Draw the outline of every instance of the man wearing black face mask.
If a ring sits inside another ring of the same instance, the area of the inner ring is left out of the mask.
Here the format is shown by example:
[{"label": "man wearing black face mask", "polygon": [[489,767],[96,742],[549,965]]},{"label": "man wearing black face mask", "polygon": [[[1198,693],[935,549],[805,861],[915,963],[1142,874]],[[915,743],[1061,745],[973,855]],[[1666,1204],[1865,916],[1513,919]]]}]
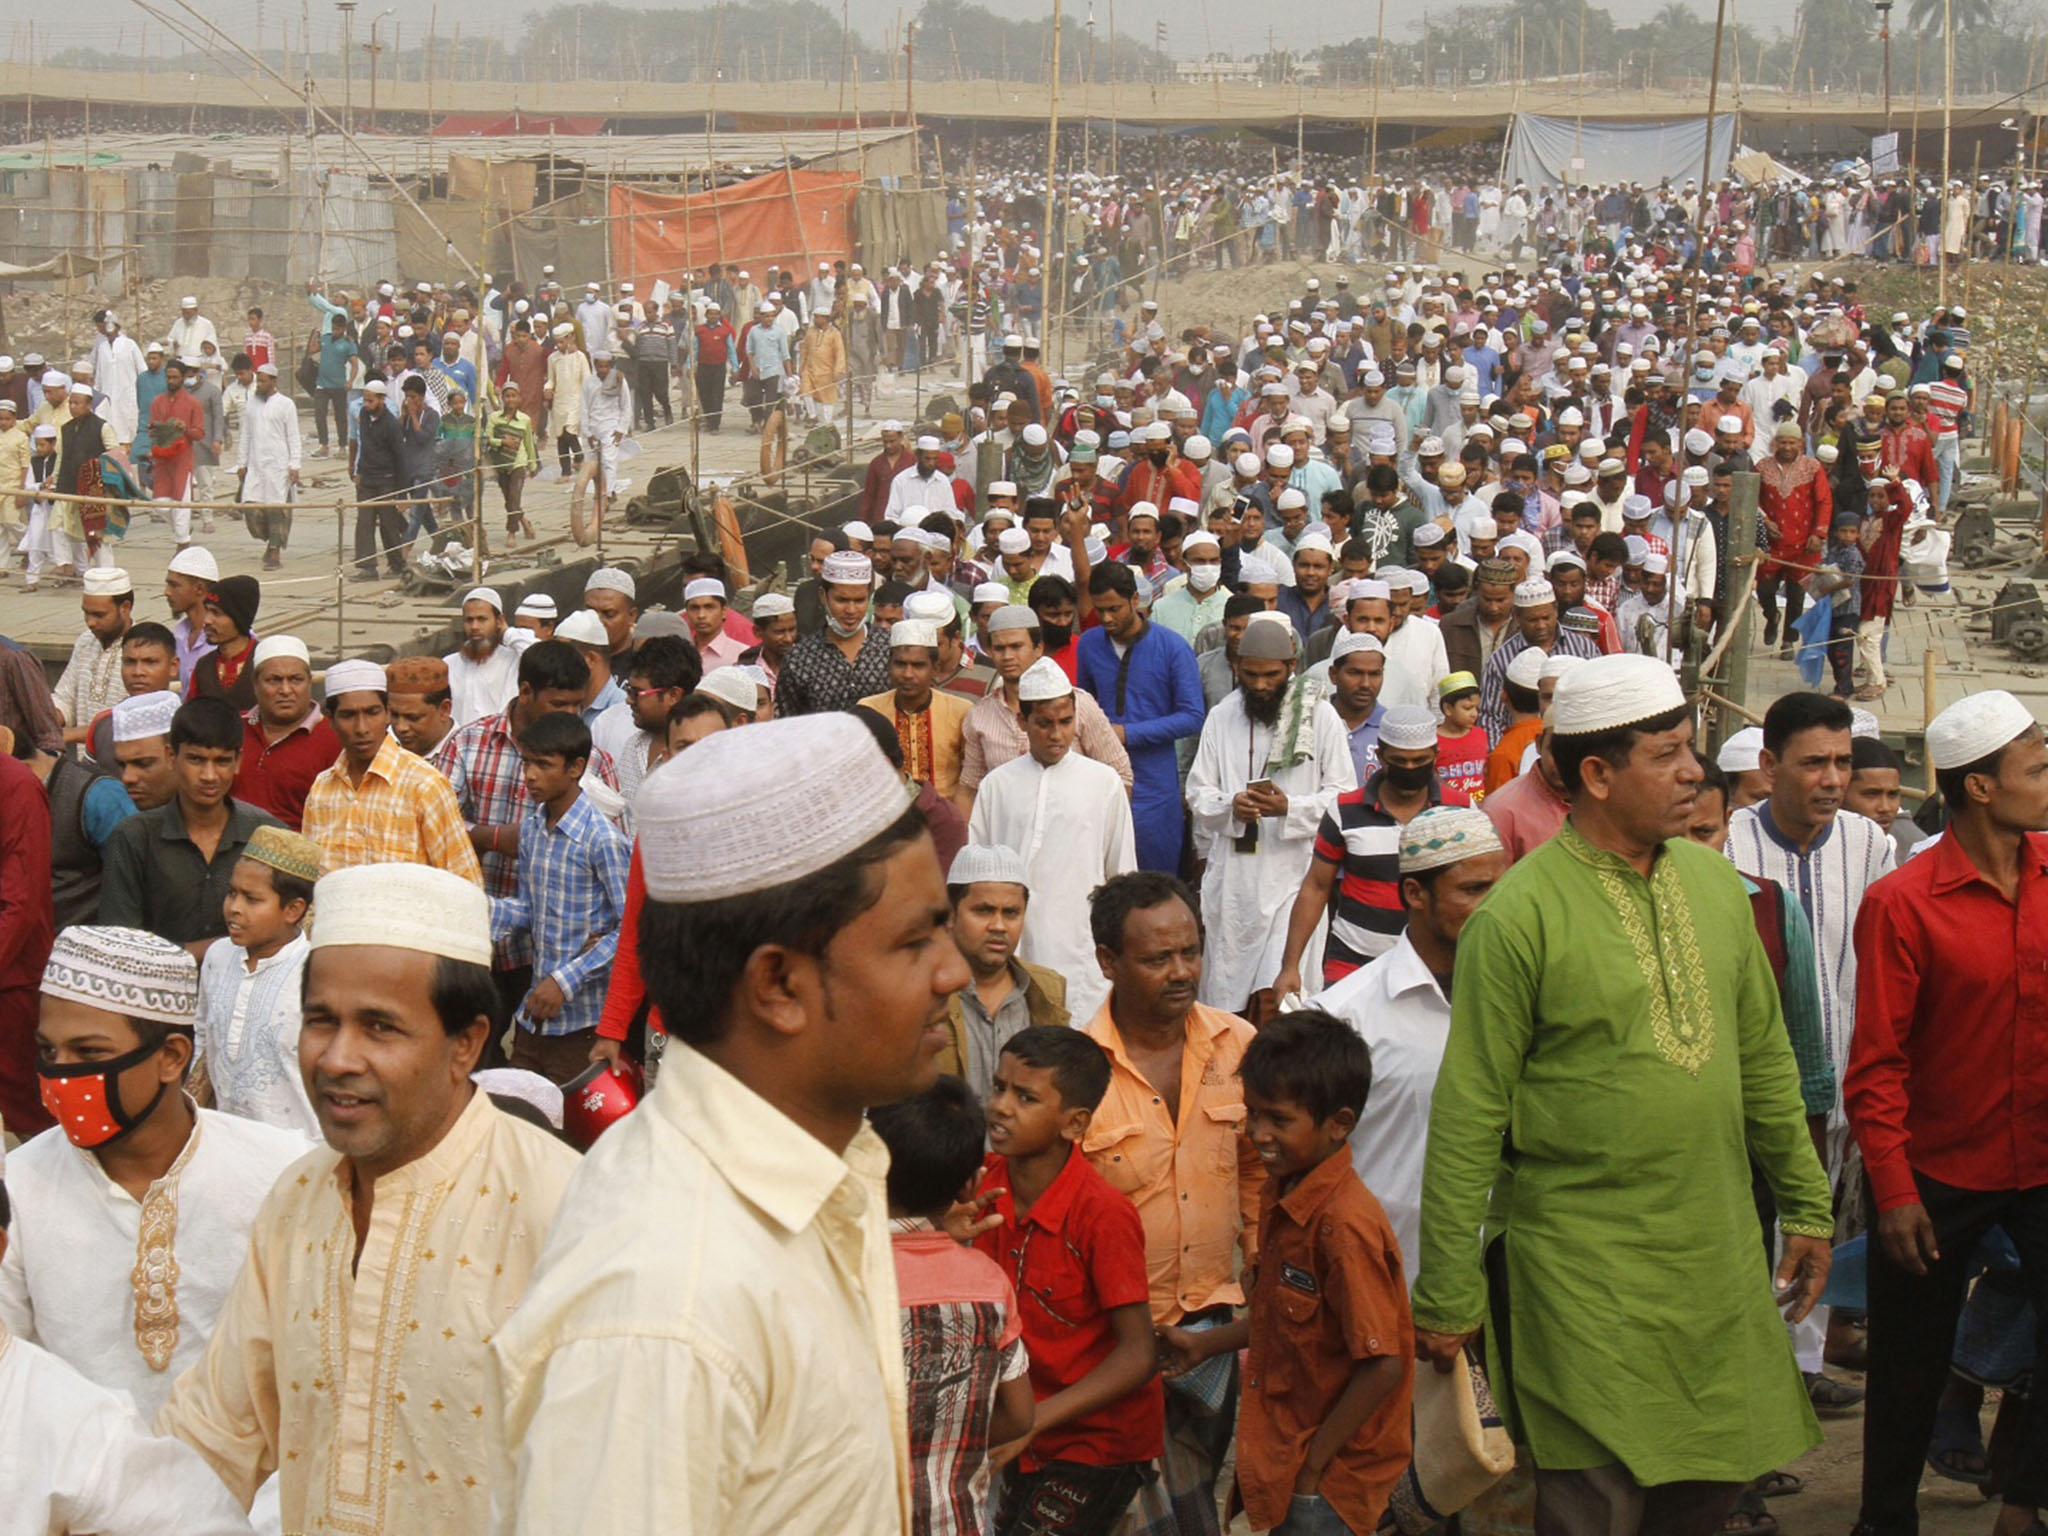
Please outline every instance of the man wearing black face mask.
[{"label": "man wearing black face mask", "polygon": [[[182,1371],[200,1358],[247,1253],[252,1220],[275,1179],[309,1147],[295,1132],[196,1107],[183,1086],[192,1061],[198,992],[197,965],[181,947],[135,928],[71,927],[59,932],[40,984],[37,1067],[43,1101],[58,1123],[9,1155],[6,1178],[20,1210],[0,1265],[0,1328],[38,1344],[102,1386],[129,1395],[143,1415],[154,1415]],[[126,1194],[109,1199],[109,1182]]]},{"label": "man wearing black face mask", "polygon": [[1045,655],[1059,663],[1071,680],[1077,680],[1078,654],[1076,634],[1079,618],[1077,593],[1074,585],[1063,577],[1047,574],[1038,577],[1032,582],[1027,602],[1040,621],[1040,635]]},{"label": "man wearing black face mask", "polygon": [[1418,705],[1386,708],[1379,727],[1378,768],[1361,787],[1340,795],[1318,831],[1314,858],[1291,913],[1281,971],[1274,984],[1277,996],[1301,991],[1301,960],[1319,926],[1328,918],[1328,934],[1322,962],[1322,986],[1329,986],[1391,948],[1401,935],[1407,917],[1399,899],[1401,829],[1423,811],[1442,804],[1435,713]]}]

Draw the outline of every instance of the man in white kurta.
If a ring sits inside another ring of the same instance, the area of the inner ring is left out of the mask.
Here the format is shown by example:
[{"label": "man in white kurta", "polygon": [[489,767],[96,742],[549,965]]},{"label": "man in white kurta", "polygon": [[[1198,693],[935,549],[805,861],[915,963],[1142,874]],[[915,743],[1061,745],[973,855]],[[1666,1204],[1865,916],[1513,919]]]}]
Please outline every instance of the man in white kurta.
[{"label": "man in white kurta", "polygon": [[[121,1392],[145,1418],[162,1406],[179,1375],[202,1356],[242,1265],[255,1215],[280,1174],[306,1152],[310,1143],[299,1134],[213,1110],[197,1110],[192,1135],[172,1166],[138,1200],[107,1176],[94,1153],[71,1145],[61,1127],[42,1132],[8,1156],[6,1177],[16,1216],[6,1256],[0,1260],[0,1322],[16,1335],[44,1347],[100,1385]],[[143,1275],[162,1290],[148,1302],[151,1315],[138,1318],[137,1285]]]},{"label": "man in white kurta", "polygon": [[[1399,860],[1402,880],[1428,881],[1393,947],[1318,994],[1315,1006],[1347,1021],[1369,1044],[1373,1091],[1348,1144],[1354,1168],[1379,1200],[1397,1236],[1409,1285],[1413,1284],[1420,1262],[1419,1220],[1429,1115],[1452,1016],[1444,985],[1451,973],[1458,935],[1482,893],[1509,867],[1504,847],[1485,813],[1469,808],[1434,807],[1416,816],[1402,830]],[[1443,870],[1466,865],[1465,876],[1446,888]]]},{"label": "man in white kurta", "polygon": [[93,383],[106,399],[102,412],[112,431],[115,442],[125,445],[133,442],[139,429],[140,411],[136,386],[147,365],[141,349],[121,329],[115,317],[109,311],[92,346]]},{"label": "man in white kurta", "polygon": [[1106,879],[1136,869],[1135,839],[1129,798],[1116,771],[1075,751],[1075,689],[1058,663],[1043,657],[1019,678],[1018,691],[1029,748],[1026,755],[999,766],[980,782],[969,823],[969,841],[977,845],[1009,847],[1024,859],[1031,900],[1018,958],[1057,972],[1067,981],[1068,1008],[1074,1018],[1091,1018],[1108,995],[1109,985],[1096,959],[1090,916],[1089,894]]},{"label": "man in white kurta", "polygon": [[[0,1267],[0,1326],[51,1353],[148,1415],[160,1407],[181,1372],[202,1356],[241,1265],[254,1215],[280,1173],[306,1151],[308,1142],[296,1134],[194,1107],[182,1090],[198,1003],[198,970],[184,950],[152,934],[123,928],[68,927],[56,939],[41,982],[40,1066],[60,1120],[10,1155],[5,1173],[15,1217]],[[130,1070],[101,1071],[99,1063],[130,1056]]]},{"label": "man in white kurta", "polygon": [[335,871],[316,884],[300,1058],[328,1144],[300,1159],[278,1182],[256,1218],[244,1263],[206,1353],[178,1382],[154,1426],[196,1448],[245,1508],[271,1473],[278,1474],[283,1530],[391,1536],[483,1536],[490,1528],[489,1461],[499,1428],[496,1400],[485,1385],[484,1353],[525,1289],[578,1158],[545,1131],[502,1112],[469,1082],[492,1026],[485,1013],[450,1031],[433,1004],[435,970],[445,961],[470,997],[490,997],[488,900],[470,880],[421,864],[373,864]]},{"label": "man in white kurta", "polygon": [[297,485],[302,464],[300,424],[296,404],[277,390],[277,370],[273,364],[258,368],[255,386],[242,412],[240,435],[234,449],[233,469],[241,481],[240,500],[255,503],[284,503],[291,499],[291,490]]},{"label": "man in white kurta", "polygon": [[1255,615],[1238,647],[1239,687],[1209,713],[1185,784],[1197,852],[1207,862],[1200,894],[1206,943],[1200,1001],[1238,1013],[1279,974],[1289,914],[1309,868],[1318,825],[1341,793],[1357,786],[1347,733],[1323,686],[1309,678],[1290,688],[1296,637],[1283,615]]},{"label": "man in white kurta", "polygon": [[[1384,681],[1378,702],[1385,707],[1409,706],[1435,709],[1437,700],[1437,686],[1449,672],[1447,654],[1438,623],[1419,612],[1411,611],[1390,632],[1383,644],[1385,663]],[[1411,592],[1408,600],[1411,610],[1426,606],[1429,599]]]},{"label": "man in white kurta", "polygon": [[0,1323],[0,1467],[0,1529],[29,1536],[74,1532],[109,1536],[251,1536],[251,1524],[204,1462],[181,1443],[151,1435],[122,1396],[93,1382],[54,1355],[16,1336]]}]

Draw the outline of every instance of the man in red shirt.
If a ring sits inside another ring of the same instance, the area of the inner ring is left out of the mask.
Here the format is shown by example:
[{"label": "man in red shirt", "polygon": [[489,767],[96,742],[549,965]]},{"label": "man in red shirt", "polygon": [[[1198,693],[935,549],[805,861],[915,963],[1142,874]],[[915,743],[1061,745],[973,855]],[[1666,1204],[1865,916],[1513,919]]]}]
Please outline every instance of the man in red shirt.
[{"label": "man in red shirt", "polygon": [[1156,422],[1146,429],[1148,439],[1126,475],[1118,503],[1126,512],[1139,501],[1151,502],[1155,507],[1166,507],[1175,496],[1200,501],[1201,477],[1194,467],[1177,457],[1172,442],[1171,428],[1165,422]]},{"label": "man in red shirt", "polygon": [[703,415],[705,430],[715,433],[720,430],[724,393],[730,376],[737,339],[717,302],[706,304],[704,321],[694,328],[696,348],[695,384],[699,408]]},{"label": "man in red shirt", "polygon": [[150,419],[151,456],[154,463],[153,487],[159,500],[183,501],[189,492],[194,462],[193,445],[205,438],[205,414],[194,396],[185,389],[186,371],[180,360],[165,363],[165,391],[151,404]]},{"label": "man in red shirt", "polygon": [[1881,440],[1883,465],[1901,478],[1915,480],[1932,496],[1938,489],[1938,472],[1930,433],[1912,419],[1907,398],[1904,393],[1894,393],[1887,399]]},{"label": "man in red shirt", "polygon": [[[1876,1221],[1869,1256],[1869,1378],[1859,1530],[1879,1535],[1916,1529],[1916,1490],[1949,1365],[1973,1253],[1986,1230],[2001,1226],[2019,1250],[2023,1279],[2037,1315],[2048,1314],[2048,970],[2041,941],[2048,924],[2048,746],[2026,707],[2003,690],[1985,690],[1947,707],[1927,728],[1927,748],[1951,819],[1943,836],[1866,892],[1856,919],[1857,1023],[1842,1092],[1845,1111],[1862,1151]],[[2037,1513],[2048,1500],[2048,1413],[2037,1396],[2024,1407],[1995,1536],[2038,1530]]]},{"label": "man in red shirt", "polygon": [[907,443],[903,423],[891,420],[881,425],[881,451],[870,461],[864,481],[859,519],[873,527],[883,522],[894,477],[914,461],[915,455]]},{"label": "man in red shirt", "polygon": [[297,637],[276,634],[258,642],[252,664],[257,704],[245,714],[244,744],[233,793],[236,798],[271,813],[293,830],[300,830],[305,799],[313,780],[340,755],[341,743],[333,728],[314,701],[307,648]]}]

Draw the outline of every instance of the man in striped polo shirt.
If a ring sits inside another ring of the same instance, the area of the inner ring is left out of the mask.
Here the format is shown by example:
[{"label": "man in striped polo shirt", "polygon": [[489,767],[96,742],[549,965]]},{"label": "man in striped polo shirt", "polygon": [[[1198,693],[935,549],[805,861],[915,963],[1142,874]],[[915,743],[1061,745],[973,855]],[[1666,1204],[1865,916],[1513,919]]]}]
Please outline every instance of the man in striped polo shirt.
[{"label": "man in striped polo shirt", "polygon": [[1378,733],[1378,768],[1361,787],[1341,794],[1318,828],[1310,870],[1292,910],[1275,995],[1303,992],[1302,961],[1319,925],[1328,917],[1328,930],[1317,991],[1341,979],[1395,945],[1407,921],[1400,894],[1399,848],[1403,827],[1424,810],[1442,804],[1440,782],[1436,773],[1438,742],[1435,712],[1416,706],[1387,708]]}]

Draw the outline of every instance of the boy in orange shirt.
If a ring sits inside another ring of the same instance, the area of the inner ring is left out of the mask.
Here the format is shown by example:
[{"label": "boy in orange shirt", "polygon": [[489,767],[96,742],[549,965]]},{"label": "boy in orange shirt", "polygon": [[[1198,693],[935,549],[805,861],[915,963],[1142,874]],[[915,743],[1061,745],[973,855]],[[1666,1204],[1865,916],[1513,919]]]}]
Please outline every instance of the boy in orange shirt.
[{"label": "boy in orange shirt", "polygon": [[1280,1536],[1358,1536],[1374,1530],[1412,1456],[1413,1332],[1401,1255],[1385,1213],[1353,1169],[1346,1143],[1370,1093],[1371,1067],[1366,1043],[1351,1026],[1318,1009],[1281,1014],[1261,1031],[1242,1061],[1248,1137],[1269,1170],[1256,1265],[1248,1281],[1248,1315],[1224,1328],[1194,1334],[1171,1326],[1159,1332],[1177,1375],[1211,1356],[1250,1345],[1239,1428],[1237,1471],[1239,1491],[1254,1529]]}]

